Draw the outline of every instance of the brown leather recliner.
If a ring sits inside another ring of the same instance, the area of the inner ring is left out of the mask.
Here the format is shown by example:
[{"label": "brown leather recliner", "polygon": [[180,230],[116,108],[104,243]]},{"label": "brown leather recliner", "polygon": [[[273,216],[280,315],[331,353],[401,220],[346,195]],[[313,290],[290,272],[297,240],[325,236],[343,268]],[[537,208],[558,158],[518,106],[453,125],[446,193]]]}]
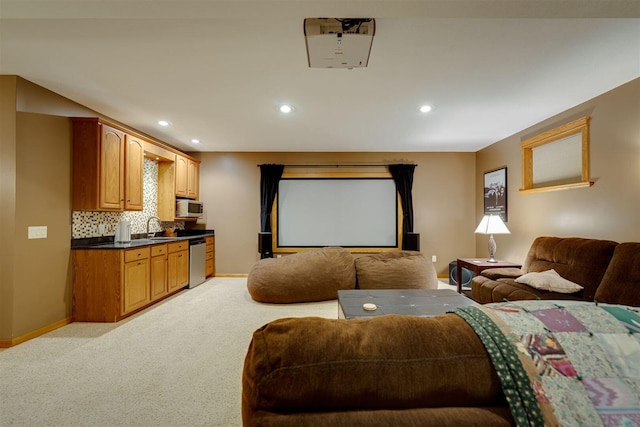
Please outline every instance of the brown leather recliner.
[{"label": "brown leather recliner", "polygon": [[[480,275],[473,278],[471,285],[473,299],[480,303],[484,303],[533,299],[568,299],[616,303],[634,306],[640,305],[640,243],[617,243],[613,241],[581,238],[538,237],[534,241],[529,251],[522,269],[485,269]],[[530,272],[540,272],[553,269],[563,277],[584,287],[582,291],[570,294],[540,290],[514,281],[517,277]]]}]

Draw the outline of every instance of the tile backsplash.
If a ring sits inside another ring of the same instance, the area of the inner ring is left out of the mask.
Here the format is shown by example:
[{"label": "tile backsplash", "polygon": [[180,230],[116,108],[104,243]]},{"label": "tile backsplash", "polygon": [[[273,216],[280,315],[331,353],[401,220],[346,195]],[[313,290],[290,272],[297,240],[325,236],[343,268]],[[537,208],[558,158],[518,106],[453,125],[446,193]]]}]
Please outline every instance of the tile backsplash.
[{"label": "tile backsplash", "polygon": [[[121,220],[126,220],[131,222],[131,235],[145,233],[148,217],[157,216],[158,169],[158,163],[150,159],[144,158],[143,193],[143,211],[108,212],[88,211],[72,211],[72,239],[106,236],[114,236],[116,224]],[[150,222],[150,231],[154,232],[158,232],[168,227],[184,228],[184,222],[162,222],[162,229],[156,220]],[[105,230],[103,234],[99,232],[99,224],[104,224]]]}]

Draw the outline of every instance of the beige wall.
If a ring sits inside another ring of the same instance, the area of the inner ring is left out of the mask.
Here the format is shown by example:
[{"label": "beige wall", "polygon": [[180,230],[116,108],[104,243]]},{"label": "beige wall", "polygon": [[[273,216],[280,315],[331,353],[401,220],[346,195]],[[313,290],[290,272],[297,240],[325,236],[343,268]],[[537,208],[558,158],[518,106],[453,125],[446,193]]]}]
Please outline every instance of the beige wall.
[{"label": "beige wall", "polygon": [[[14,335],[19,336],[42,327],[71,317],[72,292],[70,262],[70,243],[71,229],[70,222],[71,200],[71,126],[68,118],[30,113],[18,113],[17,122],[16,213],[14,307]],[[28,226],[47,226],[47,239],[27,239]]]},{"label": "beige wall", "polygon": [[[91,110],[16,76],[0,76],[0,206],[0,243],[0,313],[0,341],[9,341],[34,331],[68,319],[71,315],[72,304],[70,261],[70,232],[71,148],[71,128],[67,116],[89,115]],[[28,226],[48,226],[47,239],[27,239]]]},{"label": "beige wall", "polygon": [[0,225],[0,283],[0,340],[11,337],[13,322],[14,243],[15,239],[15,201],[16,181],[15,177],[16,163],[16,107],[17,76],[0,76]]},{"label": "beige wall", "polygon": [[[216,274],[246,274],[254,263],[259,259],[257,237],[260,227],[260,171],[257,164],[267,163],[298,164],[413,163],[418,165],[415,170],[413,190],[414,210],[414,231],[421,234],[421,253],[437,256],[436,268],[439,275],[447,276],[448,263],[459,256],[474,256],[475,235],[467,230],[474,228],[475,185],[475,153],[203,153],[193,154],[202,160],[201,166],[200,199],[205,203],[207,227],[216,229]],[[340,172],[348,171],[341,167]]]},{"label": "beige wall", "polygon": [[[640,241],[640,78],[524,130],[477,153],[476,174],[476,194],[482,194],[483,172],[503,166],[508,166],[508,224],[511,234],[495,236],[498,248],[497,253],[499,258],[522,262],[534,238],[541,235],[556,236],[573,236],[624,241]],[[596,182],[592,187],[587,188],[529,194],[520,194],[521,176],[520,141],[583,115],[591,115],[590,144],[591,179]],[[476,252],[478,256],[487,256],[487,236],[477,235]],[[475,221],[479,222],[482,215],[483,199],[479,196],[476,200]]]}]

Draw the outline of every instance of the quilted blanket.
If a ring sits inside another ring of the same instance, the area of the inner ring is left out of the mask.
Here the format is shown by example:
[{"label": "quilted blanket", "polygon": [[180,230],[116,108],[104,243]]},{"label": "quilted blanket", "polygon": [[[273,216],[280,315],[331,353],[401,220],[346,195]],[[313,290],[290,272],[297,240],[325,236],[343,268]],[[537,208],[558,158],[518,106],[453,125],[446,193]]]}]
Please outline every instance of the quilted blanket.
[{"label": "quilted blanket", "polygon": [[640,308],[583,302],[541,300],[500,303],[476,307],[457,308],[454,312],[464,318],[474,329],[484,344],[501,381],[504,393],[517,426],[640,426]]}]

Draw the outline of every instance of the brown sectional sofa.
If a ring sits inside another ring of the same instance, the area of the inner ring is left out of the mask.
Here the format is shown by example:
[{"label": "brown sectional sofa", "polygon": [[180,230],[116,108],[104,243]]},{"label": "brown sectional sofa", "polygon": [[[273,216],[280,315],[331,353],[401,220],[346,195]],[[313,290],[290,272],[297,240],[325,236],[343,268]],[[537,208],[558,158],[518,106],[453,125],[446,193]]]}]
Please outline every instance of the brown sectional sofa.
[{"label": "brown sectional sofa", "polygon": [[[567,238],[553,237],[538,237],[534,241],[526,257],[522,269],[494,269],[484,270],[480,275],[473,278],[471,285],[473,299],[481,303],[537,299],[555,300],[562,299],[569,299],[615,303],[623,302],[628,305],[636,306],[640,305],[640,243],[629,242],[620,244],[613,241],[571,237]],[[553,269],[561,276],[584,287],[582,291],[570,294],[539,290],[514,280],[525,273],[546,271]]]},{"label": "brown sectional sofa", "polygon": [[[281,319],[269,323],[255,332],[246,356],[242,379],[242,413],[244,426],[312,427],[341,426],[447,427],[474,426],[510,426],[516,424],[507,403],[498,375],[480,338],[462,317],[451,313],[430,318],[393,315],[354,320],[313,318]],[[618,243],[590,239],[541,237],[534,242],[524,265],[524,271],[555,269],[564,276],[584,285],[584,292],[569,297],[640,307],[640,243]],[[491,288],[511,286],[506,294],[524,299],[551,298],[551,294],[540,294],[510,284],[512,279],[480,279],[476,287],[490,280],[499,283]],[[632,334],[624,334],[632,341]]]}]

